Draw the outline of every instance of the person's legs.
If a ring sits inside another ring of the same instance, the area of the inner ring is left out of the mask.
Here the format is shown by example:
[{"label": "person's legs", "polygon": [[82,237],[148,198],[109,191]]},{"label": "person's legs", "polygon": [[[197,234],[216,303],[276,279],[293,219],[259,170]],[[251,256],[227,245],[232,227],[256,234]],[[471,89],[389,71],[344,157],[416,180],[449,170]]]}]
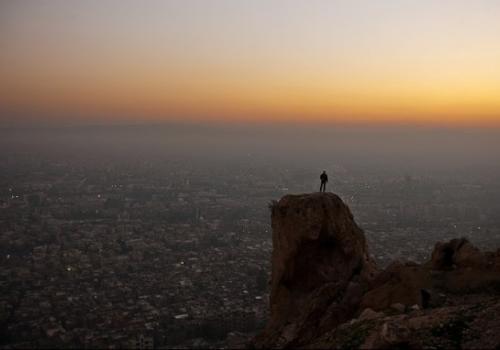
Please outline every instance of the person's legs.
[{"label": "person's legs", "polygon": [[320,191],[321,192],[325,192],[326,187],[326,183],[325,182],[321,182]]}]

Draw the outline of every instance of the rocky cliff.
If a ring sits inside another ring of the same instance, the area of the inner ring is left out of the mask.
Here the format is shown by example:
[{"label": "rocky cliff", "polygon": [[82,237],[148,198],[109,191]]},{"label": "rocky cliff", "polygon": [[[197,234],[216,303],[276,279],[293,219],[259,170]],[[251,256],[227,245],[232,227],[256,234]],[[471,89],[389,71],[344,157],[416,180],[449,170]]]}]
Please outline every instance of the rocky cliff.
[{"label": "rocky cliff", "polygon": [[394,262],[381,271],[370,258],[363,231],[357,226],[349,209],[337,195],[330,193],[315,193],[300,195],[288,195],[271,205],[273,237],[272,272],[270,303],[270,320],[265,330],[253,340],[253,346],[257,348],[420,348],[424,347],[467,348],[492,348],[500,346],[500,322],[496,316],[500,309],[500,250],[494,253],[483,253],[463,238],[444,243],[437,243],[430,261],[421,265],[409,262]]}]

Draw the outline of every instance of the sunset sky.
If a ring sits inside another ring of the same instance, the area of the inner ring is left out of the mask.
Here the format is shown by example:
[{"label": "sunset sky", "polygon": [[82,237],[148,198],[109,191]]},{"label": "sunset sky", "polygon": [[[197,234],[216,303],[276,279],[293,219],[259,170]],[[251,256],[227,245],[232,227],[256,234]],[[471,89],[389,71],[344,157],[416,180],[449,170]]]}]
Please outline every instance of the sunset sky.
[{"label": "sunset sky", "polygon": [[273,120],[443,124],[500,125],[500,1],[424,0],[333,1],[212,0],[146,1],[117,0],[3,1],[0,6],[0,117],[3,122],[28,120],[139,121],[184,120],[250,121]]}]

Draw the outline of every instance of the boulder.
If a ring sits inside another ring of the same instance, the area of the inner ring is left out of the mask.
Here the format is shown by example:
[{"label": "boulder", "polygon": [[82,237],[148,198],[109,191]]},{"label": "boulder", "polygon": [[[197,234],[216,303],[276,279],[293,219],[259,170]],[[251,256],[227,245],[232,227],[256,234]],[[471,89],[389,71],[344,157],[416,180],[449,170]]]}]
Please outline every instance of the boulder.
[{"label": "boulder", "polygon": [[431,277],[427,269],[421,266],[411,263],[394,262],[383,271],[377,275],[372,283],[371,287],[363,296],[360,307],[363,308],[371,308],[376,311],[382,311],[388,309],[394,304],[412,305],[416,304],[423,305],[422,294],[422,289],[429,289],[432,285]]},{"label": "boulder", "polygon": [[308,296],[319,287],[328,283],[336,283],[339,289],[344,289],[355,276],[373,276],[375,271],[374,265],[367,252],[366,241],[362,230],[357,226],[349,209],[337,195],[330,193],[317,193],[302,195],[289,195],[282,198],[272,209],[273,248],[272,261],[271,293],[270,298],[272,322],[287,322],[289,317],[293,317],[301,300]]},{"label": "boulder", "polygon": [[440,242],[436,243],[431,259],[432,268],[436,270],[451,270],[457,268],[476,267],[482,267],[486,265],[486,259],[484,255],[465,238],[458,239],[454,239],[448,242]]},{"label": "boulder", "polygon": [[386,315],[382,312],[377,312],[369,308],[367,308],[361,313],[358,319],[361,321],[368,320],[370,320],[378,318],[385,316]]},{"label": "boulder", "polygon": [[[270,205],[273,236],[272,269],[270,301],[271,314],[269,323],[261,339],[267,338],[266,342],[256,343],[257,347],[274,347],[276,339],[283,338],[282,334],[287,324],[295,324],[295,339],[303,340],[314,333],[316,326],[309,327],[312,320],[318,325],[332,327],[351,318],[355,313],[365,287],[375,275],[377,271],[375,264],[369,256],[363,231],[357,226],[349,209],[338,196],[332,193],[314,193],[299,195],[288,195]],[[291,337],[288,329],[287,338]],[[305,335],[304,328],[308,330]]]},{"label": "boulder", "polygon": [[404,304],[398,303],[394,303],[390,305],[390,309],[394,311],[395,312],[400,314],[405,312],[406,310],[406,306]]}]

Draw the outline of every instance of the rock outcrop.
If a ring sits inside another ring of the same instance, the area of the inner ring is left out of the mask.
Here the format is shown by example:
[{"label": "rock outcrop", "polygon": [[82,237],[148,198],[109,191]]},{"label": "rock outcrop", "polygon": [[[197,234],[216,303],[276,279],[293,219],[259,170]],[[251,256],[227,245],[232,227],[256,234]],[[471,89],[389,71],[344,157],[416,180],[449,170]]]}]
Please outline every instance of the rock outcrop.
[{"label": "rock outcrop", "polygon": [[431,258],[432,268],[438,270],[451,270],[458,267],[474,267],[479,268],[484,267],[487,261],[485,255],[464,238],[459,239],[454,239],[449,242],[443,243],[440,242],[436,244]]},{"label": "rock outcrop", "polygon": [[[430,261],[422,265],[410,262],[394,262],[381,271],[370,258],[363,231],[357,226],[349,209],[337,195],[330,193],[315,193],[300,195],[288,195],[271,205],[273,237],[272,272],[270,301],[271,315],[266,329],[251,344],[257,348],[328,348],[455,347],[488,348],[500,347],[500,324],[493,315],[500,309],[500,250],[494,253],[482,253],[464,238],[436,244]],[[481,327],[488,327],[489,332],[481,332]]]},{"label": "rock outcrop", "polygon": [[300,345],[304,340],[344,322],[352,317],[361,299],[363,292],[377,272],[375,265],[368,255],[365,237],[362,230],[357,226],[349,209],[336,194],[329,193],[318,193],[305,195],[287,195],[271,206],[272,216],[273,241],[271,293],[270,298],[271,318],[264,335],[258,338],[257,345],[263,347],[293,345]]}]

